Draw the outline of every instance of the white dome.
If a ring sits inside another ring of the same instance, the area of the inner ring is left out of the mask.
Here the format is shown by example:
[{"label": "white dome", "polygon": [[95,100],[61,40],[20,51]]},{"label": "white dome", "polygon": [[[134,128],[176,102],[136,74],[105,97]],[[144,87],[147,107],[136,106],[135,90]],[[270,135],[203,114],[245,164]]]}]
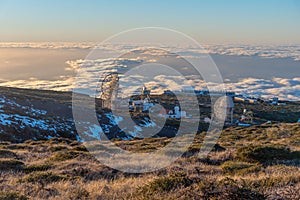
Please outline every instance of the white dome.
[{"label": "white dome", "polygon": [[214,112],[216,119],[220,121],[224,121],[228,119],[229,115],[233,114],[232,113],[232,110],[234,107],[233,99],[230,97],[227,96],[223,96],[219,98],[214,105]]},{"label": "white dome", "polygon": [[219,107],[224,108],[234,108],[234,103],[232,97],[227,96],[223,96],[221,97],[217,100],[215,104]]}]

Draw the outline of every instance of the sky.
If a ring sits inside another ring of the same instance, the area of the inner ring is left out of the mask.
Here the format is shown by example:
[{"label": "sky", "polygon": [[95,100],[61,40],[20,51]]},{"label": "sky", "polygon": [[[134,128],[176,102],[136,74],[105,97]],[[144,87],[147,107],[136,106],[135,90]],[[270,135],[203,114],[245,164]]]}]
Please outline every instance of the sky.
[{"label": "sky", "polygon": [[191,0],[187,1],[181,0],[153,0],[149,1],[143,0],[130,0],[126,1],[116,0],[99,1],[95,0],[45,0],[41,1],[33,0],[0,0],[0,42],[14,42],[69,41],[75,42],[92,41],[99,42],[110,36],[129,29],[141,27],[163,27],[177,30],[191,36],[201,43],[216,44],[232,43],[237,44],[300,44],[300,1],[294,0],[287,0],[283,1],[277,0],[250,0],[246,1],[234,0]]}]

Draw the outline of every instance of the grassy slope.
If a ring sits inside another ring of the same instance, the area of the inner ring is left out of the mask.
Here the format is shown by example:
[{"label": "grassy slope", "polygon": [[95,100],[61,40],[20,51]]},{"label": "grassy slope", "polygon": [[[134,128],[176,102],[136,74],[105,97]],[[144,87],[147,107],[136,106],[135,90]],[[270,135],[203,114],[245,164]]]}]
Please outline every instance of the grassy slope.
[{"label": "grassy slope", "polygon": [[7,87],[0,87],[0,93],[8,98],[17,98],[21,100],[32,99],[42,100],[47,101],[54,101],[58,103],[64,103],[71,104],[72,97],[72,93],[70,92],[62,92],[46,90],[26,89],[15,88]]},{"label": "grassy slope", "polygon": [[[282,124],[266,125],[246,128],[234,127],[225,129],[218,141],[218,145],[210,154],[207,159],[200,159],[194,156],[186,156],[179,159],[170,166],[153,173],[141,174],[127,174],[109,168],[96,161],[80,143],[66,139],[52,139],[48,141],[28,141],[22,144],[1,143],[0,148],[0,177],[0,199],[24,199],[28,198],[35,199],[160,199],[281,199],[299,199],[300,181],[299,157],[300,145],[300,124]],[[163,147],[172,139],[160,138],[152,139],[125,141],[114,141],[119,146],[130,151],[141,152],[148,152]],[[188,152],[195,152],[200,148],[202,139],[201,135],[196,138]]]}]

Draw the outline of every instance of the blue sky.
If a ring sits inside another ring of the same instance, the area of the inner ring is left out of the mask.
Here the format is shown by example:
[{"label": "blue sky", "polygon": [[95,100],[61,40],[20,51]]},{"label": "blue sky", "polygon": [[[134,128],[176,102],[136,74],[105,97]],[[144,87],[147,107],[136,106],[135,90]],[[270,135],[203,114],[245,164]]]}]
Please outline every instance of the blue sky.
[{"label": "blue sky", "polygon": [[87,0],[45,0],[41,1],[35,0],[0,0],[0,41],[79,41],[100,41],[118,32],[133,28],[149,26],[164,27],[174,29],[186,33],[202,43],[221,43],[296,44],[300,44],[300,1],[294,0],[288,0],[284,1],[276,0],[250,0],[246,1],[238,0],[191,0],[187,1],[155,0],[148,1],[144,0],[131,0],[126,1],[110,0],[105,1]]}]

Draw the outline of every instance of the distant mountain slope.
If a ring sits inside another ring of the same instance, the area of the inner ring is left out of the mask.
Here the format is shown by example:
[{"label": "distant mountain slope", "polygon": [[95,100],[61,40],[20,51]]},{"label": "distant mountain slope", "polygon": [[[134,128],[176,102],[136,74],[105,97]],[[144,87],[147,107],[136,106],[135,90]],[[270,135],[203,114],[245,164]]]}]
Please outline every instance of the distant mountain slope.
[{"label": "distant mountain slope", "polygon": [[0,140],[7,140],[19,142],[29,139],[46,139],[59,136],[63,137],[67,137],[72,139],[76,139],[76,134],[73,125],[71,103],[71,92],[61,92],[37,90],[0,87]]},{"label": "distant mountain slope", "polygon": [[[130,139],[136,137],[141,137],[149,122],[146,118],[140,118],[134,119],[138,127],[125,127],[126,131],[118,127],[117,120],[122,121],[122,117],[117,117],[118,119],[114,120],[111,112],[98,109],[97,116],[101,126],[98,124],[92,124],[88,121],[80,122],[82,126],[89,130],[79,137],[76,131],[72,113],[72,92],[62,92],[42,90],[12,88],[6,87],[0,87],[0,140],[16,142],[22,142],[29,139],[35,140],[48,139],[54,137],[63,137],[75,140],[80,140],[101,139],[101,135],[105,134],[110,139],[114,138],[125,139]],[[280,122],[287,122],[291,123],[296,122],[300,116],[300,102],[286,102],[286,105],[279,106],[275,106],[264,104],[251,104],[235,103],[234,116],[237,120],[242,113],[244,108],[253,111],[254,115],[254,120],[258,121],[262,123],[270,120],[275,123]],[[156,127],[160,132],[155,136],[171,137],[175,136],[177,132],[178,122],[165,125],[162,127]],[[208,125],[204,123],[200,123],[198,132],[206,131]],[[83,94],[81,98],[89,98]]]},{"label": "distant mountain slope", "polygon": [[[97,106],[97,116],[100,123],[96,124],[91,124],[89,120],[79,122],[86,131],[78,137],[72,113],[72,92],[62,92],[42,90],[24,89],[4,87],[0,87],[0,140],[16,142],[22,142],[29,139],[35,140],[48,139],[55,137],[61,137],[83,141],[94,139],[101,139],[101,135],[105,134],[110,139],[114,138],[125,139],[129,139],[137,137],[138,133],[144,132],[142,128],[137,129],[133,127],[134,130],[127,134],[122,130],[118,126],[117,120],[122,120],[122,118],[117,119],[113,117],[110,111],[98,109],[98,103]],[[162,129],[163,136],[173,137],[175,133],[173,129],[167,127]],[[90,98],[90,97],[83,95],[82,98]],[[130,128],[128,126],[127,131],[129,132]]]}]

